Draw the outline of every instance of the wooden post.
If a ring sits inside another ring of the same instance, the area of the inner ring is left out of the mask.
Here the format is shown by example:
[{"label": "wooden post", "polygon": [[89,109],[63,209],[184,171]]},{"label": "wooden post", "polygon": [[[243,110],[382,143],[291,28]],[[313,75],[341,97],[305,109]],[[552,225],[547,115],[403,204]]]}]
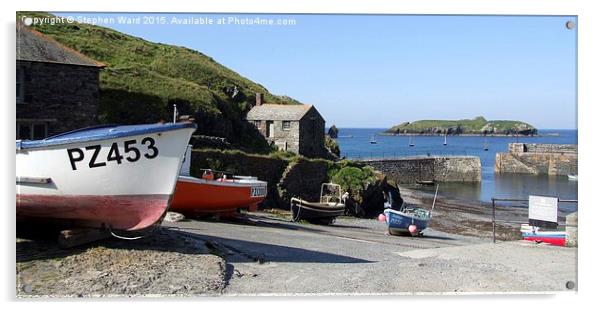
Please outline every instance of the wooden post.
[{"label": "wooden post", "polygon": [[107,231],[98,229],[73,229],[71,230],[65,230],[61,231],[57,240],[59,247],[64,248],[70,248],[110,237],[110,235]]},{"label": "wooden post", "polygon": [[496,235],[495,210],[495,198],[491,198],[492,202],[492,233],[493,243],[497,242],[496,241]]}]

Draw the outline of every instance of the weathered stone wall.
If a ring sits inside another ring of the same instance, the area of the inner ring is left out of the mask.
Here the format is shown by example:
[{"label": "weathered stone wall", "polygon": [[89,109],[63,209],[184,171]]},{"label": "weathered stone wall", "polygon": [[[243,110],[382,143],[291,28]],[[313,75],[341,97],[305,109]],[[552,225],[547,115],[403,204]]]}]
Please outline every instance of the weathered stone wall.
[{"label": "weathered stone wall", "polygon": [[299,153],[308,157],[324,157],[326,152],[325,145],[325,139],[324,134],[325,124],[324,120],[316,109],[312,108],[302,118],[299,123]]},{"label": "weathered stone wall", "polygon": [[547,144],[525,143],[509,143],[509,152],[514,154],[531,153],[542,153],[565,154],[578,154],[578,149],[577,145],[573,144]]},{"label": "weathered stone wall", "polygon": [[328,181],[328,177],[327,173],[328,165],[326,161],[320,160],[313,160],[301,159],[298,161],[292,162],[285,171],[278,185],[280,197],[280,207],[287,209],[290,198],[297,197],[309,201],[318,201],[320,198],[320,192],[321,184]]},{"label": "weathered stone wall", "polygon": [[579,213],[575,212],[566,216],[566,225],[567,223],[566,232],[566,246],[571,247],[577,247],[578,245],[578,214]]},{"label": "weathered stone wall", "polygon": [[389,179],[402,184],[414,183],[418,181],[457,182],[481,182],[481,167],[480,158],[473,156],[458,156],[456,157],[421,157],[400,159],[368,160],[362,162],[384,173]]},{"label": "weathered stone wall", "polygon": [[496,153],[495,173],[515,173],[538,174],[559,175],[578,174],[578,160],[577,145],[561,144],[535,144],[511,143],[509,146],[509,153]]},{"label": "weathered stone wall", "polygon": [[[280,150],[289,151],[298,154],[300,153],[299,132],[299,121],[289,121],[291,126],[287,129],[284,128],[283,123],[284,121],[279,120],[273,121],[268,121],[262,120],[257,122],[259,123],[258,129],[268,142],[269,144],[273,144]],[[271,136],[268,137],[268,128],[270,123],[273,123],[272,129]]]},{"label": "weathered stone wall", "polygon": [[482,170],[480,158],[473,156],[468,156],[464,157],[441,157],[435,158],[434,167],[434,180],[441,182],[480,182]]},{"label": "weathered stone wall", "polygon": [[17,123],[25,123],[41,119],[47,120],[48,130],[47,134],[50,135],[97,124],[97,117],[99,105],[99,68],[93,67],[23,61],[17,61],[17,65],[23,73],[23,103],[18,103],[16,109]]}]

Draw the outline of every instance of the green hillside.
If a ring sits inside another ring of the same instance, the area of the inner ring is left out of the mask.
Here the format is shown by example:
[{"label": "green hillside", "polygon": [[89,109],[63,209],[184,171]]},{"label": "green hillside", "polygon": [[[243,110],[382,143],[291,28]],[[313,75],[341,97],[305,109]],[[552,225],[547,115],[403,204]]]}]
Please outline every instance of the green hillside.
[{"label": "green hillside", "polygon": [[[243,119],[255,100],[255,93],[259,92],[264,94],[264,100],[269,103],[286,104],[297,104],[296,100],[283,96],[273,95],[265,88],[218,63],[210,57],[197,51],[182,47],[151,42],[107,28],[85,24],[75,23],[71,24],[37,25],[32,27],[63,44],[107,65],[100,75],[101,101],[99,118],[102,123],[143,123],[171,119],[173,104],[177,104],[180,114],[189,114],[195,117],[199,126],[198,134],[214,135],[226,138],[233,144],[241,148],[254,151],[267,151],[268,147],[263,138]],[[43,17],[52,15],[44,13],[18,12],[17,21],[20,15]],[[244,46],[240,52],[244,54]]]},{"label": "green hillside", "polygon": [[388,129],[385,133],[392,134],[448,134],[452,135],[471,134],[515,135],[513,134],[526,135],[533,135],[537,134],[537,129],[525,122],[508,120],[495,120],[489,121],[482,117],[477,117],[473,119],[451,120],[423,120],[412,122],[405,122]]}]

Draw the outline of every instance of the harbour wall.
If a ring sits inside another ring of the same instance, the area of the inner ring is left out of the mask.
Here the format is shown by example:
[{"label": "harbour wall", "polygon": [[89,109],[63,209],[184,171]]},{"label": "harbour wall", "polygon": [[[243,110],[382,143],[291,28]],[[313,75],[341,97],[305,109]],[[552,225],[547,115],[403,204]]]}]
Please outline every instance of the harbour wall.
[{"label": "harbour wall", "polygon": [[452,156],[450,157],[419,157],[396,159],[363,160],[359,162],[370,166],[386,175],[389,179],[401,184],[409,184],[418,181],[453,182],[480,182],[482,169],[481,166],[480,158],[475,156]]},{"label": "harbour wall", "polygon": [[508,147],[508,153],[496,153],[495,170],[496,173],[519,173],[530,174],[565,175],[578,173],[578,149],[576,144],[538,144],[516,143],[510,143]]}]

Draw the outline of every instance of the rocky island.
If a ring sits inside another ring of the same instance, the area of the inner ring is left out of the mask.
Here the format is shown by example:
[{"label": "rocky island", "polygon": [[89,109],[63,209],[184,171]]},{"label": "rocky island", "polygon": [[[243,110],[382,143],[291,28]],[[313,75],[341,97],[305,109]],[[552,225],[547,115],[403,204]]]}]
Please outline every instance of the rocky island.
[{"label": "rocky island", "polygon": [[405,122],[392,127],[384,132],[384,134],[395,134],[402,135],[407,134],[438,135],[444,134],[451,135],[517,135],[530,136],[537,135],[537,129],[531,125],[525,122],[510,120],[486,120],[484,117],[480,116],[473,119],[451,120],[422,120],[411,122]]}]

